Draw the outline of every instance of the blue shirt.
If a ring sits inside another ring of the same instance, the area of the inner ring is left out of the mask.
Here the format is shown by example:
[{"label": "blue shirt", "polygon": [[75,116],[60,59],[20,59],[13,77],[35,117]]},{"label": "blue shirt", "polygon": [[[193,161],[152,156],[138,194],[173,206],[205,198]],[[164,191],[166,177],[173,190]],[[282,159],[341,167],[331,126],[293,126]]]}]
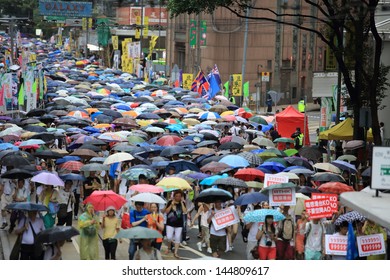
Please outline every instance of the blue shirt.
[{"label": "blue shirt", "polygon": [[[143,208],[140,212],[136,210],[131,210],[130,213],[130,222],[132,225],[132,223],[143,219],[146,215],[150,213],[148,210],[144,209]],[[145,221],[140,224],[138,226],[147,227],[147,222]]]}]

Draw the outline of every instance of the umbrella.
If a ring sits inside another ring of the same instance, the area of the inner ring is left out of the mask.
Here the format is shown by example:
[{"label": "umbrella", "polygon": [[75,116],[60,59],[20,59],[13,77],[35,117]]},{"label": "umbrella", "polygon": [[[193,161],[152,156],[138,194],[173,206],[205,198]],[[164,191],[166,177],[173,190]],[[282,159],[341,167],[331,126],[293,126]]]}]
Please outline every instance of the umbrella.
[{"label": "umbrella", "polygon": [[12,179],[25,179],[30,178],[34,176],[33,173],[30,172],[23,169],[15,168],[16,169],[12,169],[4,173],[0,176],[1,178]]},{"label": "umbrella", "polygon": [[109,166],[103,164],[95,163],[89,163],[91,164],[86,164],[80,168],[80,171],[103,171],[103,170],[107,171],[109,170]]},{"label": "umbrella", "polygon": [[242,149],[243,147],[244,146],[236,142],[227,142],[225,143],[224,143],[217,148],[220,150],[225,150],[238,149]]},{"label": "umbrella", "polygon": [[297,193],[301,193],[306,194],[310,196],[311,196],[312,193],[321,193],[321,191],[317,189],[307,186],[303,186],[302,188],[301,186],[299,190],[297,190]]},{"label": "umbrella", "polygon": [[264,193],[268,193],[269,190],[276,189],[294,188],[297,190],[300,188],[295,184],[290,182],[288,182],[288,183],[284,183],[276,184],[271,185],[261,190],[263,191],[260,192]]},{"label": "umbrella", "polygon": [[85,165],[81,162],[77,161],[68,161],[64,163],[60,165],[59,164],[60,169],[64,169],[70,171],[78,171]]},{"label": "umbrella", "polygon": [[243,180],[235,178],[229,177],[225,178],[223,178],[217,179],[214,183],[215,185],[230,186],[236,188],[246,188],[248,187],[246,183]]},{"label": "umbrella", "polygon": [[[288,170],[288,172],[297,174],[312,175],[316,172],[313,171],[305,168],[293,168],[295,169]],[[286,170],[287,169],[283,170],[286,171]]]},{"label": "umbrella", "polygon": [[282,171],[285,169],[285,166],[282,164],[278,162],[264,162],[264,163],[259,166],[259,167],[267,169],[271,171],[281,172]]},{"label": "umbrella", "polygon": [[285,216],[280,212],[276,210],[272,209],[258,209],[260,210],[255,210],[248,213],[244,216],[244,221],[247,223],[253,222],[256,223],[261,222],[265,222],[265,217],[269,215],[272,215],[274,219],[275,222],[277,222],[281,221],[285,219]]},{"label": "umbrella", "polygon": [[156,195],[152,193],[143,192],[143,193],[138,194],[130,198],[131,201],[140,202],[151,203],[164,204],[168,203],[160,196]]},{"label": "umbrella", "polygon": [[91,150],[87,149],[78,149],[69,155],[73,156],[77,156],[81,157],[86,158],[98,157],[99,155],[95,152]]},{"label": "umbrella", "polygon": [[140,239],[152,239],[161,238],[163,237],[159,231],[151,229],[144,227],[138,226],[127,229],[121,229],[117,235],[113,238],[119,238]]},{"label": "umbrella", "polygon": [[84,181],[87,179],[83,176],[78,174],[71,173],[67,173],[69,174],[60,175],[60,178],[64,181],[68,180],[75,181]]},{"label": "umbrella", "polygon": [[234,205],[243,205],[256,204],[265,201],[269,202],[268,201],[268,196],[258,192],[253,192],[249,193],[246,193],[240,196],[235,200]]},{"label": "umbrella", "polygon": [[97,153],[101,151],[102,150],[101,148],[91,144],[84,144],[80,146],[79,149],[87,149],[93,151]]},{"label": "umbrella", "polygon": [[126,179],[129,180],[138,181],[140,175],[144,175],[148,179],[156,177],[157,175],[154,171],[148,168],[132,168],[127,170],[123,173],[122,173],[121,177]]},{"label": "umbrella", "polygon": [[180,137],[172,135],[165,135],[167,136],[163,136],[156,141],[156,144],[162,146],[175,146],[177,142],[181,141],[182,139]]},{"label": "umbrella", "polygon": [[171,167],[175,168],[175,173],[178,173],[187,170],[195,171],[196,172],[200,172],[200,170],[198,166],[192,162],[183,160],[176,160],[178,161],[173,161],[169,163],[166,167],[166,171],[168,172]]},{"label": "umbrella", "polygon": [[344,222],[353,223],[359,221],[359,222],[363,222],[367,219],[365,217],[356,211],[353,211],[349,212],[339,216],[336,220],[335,223],[335,225],[339,226],[340,225]]},{"label": "umbrella", "polygon": [[357,157],[353,155],[343,155],[341,156],[340,156],[336,159],[338,160],[347,161],[349,162],[358,160],[357,159]]},{"label": "umbrella", "polygon": [[219,179],[223,178],[227,178],[229,176],[225,173],[221,175],[216,175],[210,176],[206,178],[199,182],[200,185],[205,185],[210,186],[214,185],[214,182]]},{"label": "umbrella", "polygon": [[272,142],[277,143],[294,143],[294,140],[290,138],[282,137],[276,139]]},{"label": "umbrella", "polygon": [[234,175],[235,178],[238,178],[245,181],[252,181],[256,179],[261,179],[263,180],[265,175],[264,174],[262,171],[255,168],[244,168],[246,169],[241,169],[237,171]]},{"label": "umbrella", "polygon": [[31,211],[49,211],[49,210],[45,205],[28,202],[14,202],[16,203],[11,203],[6,206],[6,209],[12,210]]},{"label": "umbrella", "polygon": [[131,154],[123,152],[119,152],[117,153],[116,153],[107,157],[103,164],[107,165],[120,162],[129,161],[133,160],[134,158]]},{"label": "umbrella", "polygon": [[63,157],[64,156],[59,153],[51,150],[42,150],[34,153],[34,157],[35,156],[42,159],[59,159]]},{"label": "umbrella", "polygon": [[356,167],[352,164],[349,163],[345,161],[340,160],[336,160],[331,162],[331,164],[335,166],[344,171],[345,170],[351,173],[355,174],[357,172]]},{"label": "umbrella", "polygon": [[55,227],[41,231],[36,237],[36,242],[41,243],[54,243],[58,241],[68,240],[72,237],[80,234],[78,230],[71,226],[53,226]]},{"label": "umbrella", "polygon": [[299,153],[299,151],[295,149],[287,149],[283,151],[285,152],[283,153],[287,153],[285,154],[290,157],[291,156],[295,155]]},{"label": "umbrella", "polygon": [[322,157],[323,152],[327,153],[326,152],[326,151],[321,150],[319,147],[315,146],[310,146],[312,147],[303,147],[300,149],[299,150],[299,155],[300,155],[305,158],[311,160],[315,162],[319,162]]},{"label": "umbrella", "polygon": [[344,149],[347,150],[354,150],[364,147],[365,144],[364,141],[360,140],[351,140],[353,141],[349,141],[344,145]]},{"label": "umbrella", "polygon": [[64,183],[56,174],[44,171],[43,171],[31,178],[31,181],[34,182],[40,183],[44,185],[63,186],[64,186]]},{"label": "umbrella", "polygon": [[289,177],[287,178],[290,180],[299,180],[299,176],[294,173],[288,172],[280,172],[274,175]]},{"label": "umbrella", "polygon": [[371,177],[371,167],[369,167],[363,171],[361,175],[361,176],[366,177]]},{"label": "umbrella", "polygon": [[196,173],[191,173],[187,175],[187,177],[197,180],[202,180],[211,176],[211,175],[199,172],[194,172]]},{"label": "umbrella", "polygon": [[191,153],[197,155],[201,155],[214,154],[215,152],[215,150],[210,148],[203,147],[199,147],[201,148],[198,148],[192,151]]},{"label": "umbrella", "polygon": [[214,161],[205,165],[200,168],[202,172],[206,172],[209,171],[213,173],[218,173],[230,167],[228,164],[220,162],[214,162]]},{"label": "umbrella", "polygon": [[224,163],[228,165],[233,168],[244,167],[246,167],[250,165],[248,161],[245,159],[237,155],[228,155],[219,160],[220,163]]},{"label": "umbrella", "polygon": [[259,145],[257,146],[273,147],[275,146],[273,142],[270,139],[266,138],[255,138],[253,141],[252,139],[252,143]]},{"label": "umbrella", "polygon": [[258,166],[258,165],[262,164],[262,159],[260,157],[253,153],[247,152],[242,152],[238,154],[237,155],[242,157],[247,160],[250,164],[250,165],[254,166]]},{"label": "umbrella", "polygon": [[354,191],[353,187],[340,182],[329,182],[321,185],[318,189],[319,190],[324,193],[341,194],[341,193]]},{"label": "umbrella", "polygon": [[314,168],[323,170],[329,172],[337,173],[340,174],[341,172],[341,170],[337,167],[336,166],[331,164],[332,163],[317,163],[313,165]]},{"label": "umbrella", "polygon": [[136,191],[142,193],[160,193],[164,192],[164,189],[160,187],[155,186],[155,185],[142,184],[138,184],[130,187],[129,190]]},{"label": "umbrella", "polygon": [[127,202],[126,199],[121,196],[110,190],[106,191],[93,191],[91,195],[83,201],[84,204],[91,203],[94,207],[96,211],[104,211],[109,207],[111,206],[115,208],[115,209],[119,209]]},{"label": "umbrella", "polygon": [[281,158],[277,158],[278,157],[274,158],[270,158],[264,161],[264,163],[269,162],[274,162],[279,163],[285,166],[285,167],[289,165],[288,164],[285,159]]},{"label": "umbrella", "polygon": [[277,157],[277,154],[273,153],[274,152],[263,151],[257,154],[257,156],[261,158],[263,160],[264,160]]},{"label": "umbrella", "polygon": [[173,176],[174,177],[165,177],[155,185],[163,188],[168,191],[171,190],[179,189],[184,190],[192,190],[191,186],[189,185],[187,181],[181,178]]},{"label": "umbrella", "polygon": [[292,207],[295,215],[301,215],[303,210],[305,210],[305,200],[309,200],[310,198],[310,197],[305,195],[301,193],[296,193],[295,196],[296,200],[296,204]]},{"label": "umbrella", "polygon": [[200,202],[211,203],[218,201],[222,201],[223,202],[234,199],[231,193],[222,189],[214,188],[210,188],[205,190],[201,191],[196,199],[196,202]]},{"label": "umbrella", "polygon": [[165,157],[172,157],[174,155],[185,154],[189,152],[183,147],[179,146],[168,146],[161,151],[160,156]]},{"label": "umbrella", "polygon": [[29,139],[31,140],[23,141],[19,144],[19,147],[26,147],[36,145],[42,145],[46,144],[45,142],[40,139]]},{"label": "umbrella", "polygon": [[264,186],[264,184],[260,182],[256,181],[247,181],[246,183],[250,189],[251,188],[262,189]]},{"label": "umbrella", "polygon": [[341,175],[329,172],[318,172],[312,176],[312,180],[316,181],[325,182],[341,182],[345,183],[345,181],[343,177]]}]

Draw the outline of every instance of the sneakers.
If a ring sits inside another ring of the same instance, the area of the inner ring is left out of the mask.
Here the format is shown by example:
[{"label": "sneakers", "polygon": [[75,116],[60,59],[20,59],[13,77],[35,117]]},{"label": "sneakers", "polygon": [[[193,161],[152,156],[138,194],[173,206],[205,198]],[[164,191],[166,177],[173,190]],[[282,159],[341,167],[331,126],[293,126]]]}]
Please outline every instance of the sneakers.
[{"label": "sneakers", "polygon": [[181,243],[183,246],[187,246],[187,242],[183,240]]},{"label": "sneakers", "polygon": [[206,243],[202,243],[202,248],[206,248],[207,246],[207,244]]},{"label": "sneakers", "polygon": [[5,229],[8,225],[8,223],[3,223],[1,227],[0,228],[1,229]]},{"label": "sneakers", "polygon": [[76,214],[74,217],[74,220],[78,220],[78,216]]},{"label": "sneakers", "polygon": [[210,253],[211,255],[212,251],[212,250],[209,246],[207,249],[207,253]]},{"label": "sneakers", "polygon": [[188,236],[186,236],[185,241],[189,241],[190,239],[190,237]]},{"label": "sneakers", "polygon": [[198,242],[197,245],[199,251],[202,251],[202,243],[200,242]]}]

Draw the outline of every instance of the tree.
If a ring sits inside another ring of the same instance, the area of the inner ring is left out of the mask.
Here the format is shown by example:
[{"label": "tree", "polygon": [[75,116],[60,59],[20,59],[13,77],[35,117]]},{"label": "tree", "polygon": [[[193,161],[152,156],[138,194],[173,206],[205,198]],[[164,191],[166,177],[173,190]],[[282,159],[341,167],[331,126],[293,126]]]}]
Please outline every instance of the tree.
[{"label": "tree", "polygon": [[[359,110],[364,105],[371,107],[372,129],[375,145],[381,145],[378,113],[380,104],[384,89],[387,85],[387,81],[384,75],[388,74],[388,69],[381,67],[382,39],[377,30],[375,23],[375,14],[379,0],[301,0],[307,5],[316,9],[316,14],[299,12],[284,12],[280,9],[272,9],[264,5],[263,1],[249,0],[168,0],[168,8],[172,17],[185,13],[191,14],[210,13],[221,7],[227,9],[238,17],[272,22],[292,26],[299,29],[315,33],[333,52],[337,61],[350,97],[350,102],[354,112],[354,139],[364,139],[363,131],[359,126]],[[248,16],[247,9],[261,11],[261,16]],[[306,21],[315,22],[317,27],[301,23]],[[367,48],[371,49],[371,56],[366,56]],[[289,0],[283,0],[279,3],[286,4]]]}]

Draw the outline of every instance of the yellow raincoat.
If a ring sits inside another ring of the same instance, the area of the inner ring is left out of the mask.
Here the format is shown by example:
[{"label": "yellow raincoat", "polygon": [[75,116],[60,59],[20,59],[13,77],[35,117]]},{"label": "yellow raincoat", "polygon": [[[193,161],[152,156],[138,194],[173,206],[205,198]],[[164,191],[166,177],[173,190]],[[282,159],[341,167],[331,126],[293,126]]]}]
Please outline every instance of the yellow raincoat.
[{"label": "yellow raincoat", "polygon": [[[90,204],[88,204],[85,212],[81,215],[78,220],[78,225],[80,232],[79,242],[80,250],[80,260],[95,260],[99,259],[98,240],[99,221],[98,216],[94,214],[94,207]],[[91,224],[94,219],[96,222],[95,224]]]}]

